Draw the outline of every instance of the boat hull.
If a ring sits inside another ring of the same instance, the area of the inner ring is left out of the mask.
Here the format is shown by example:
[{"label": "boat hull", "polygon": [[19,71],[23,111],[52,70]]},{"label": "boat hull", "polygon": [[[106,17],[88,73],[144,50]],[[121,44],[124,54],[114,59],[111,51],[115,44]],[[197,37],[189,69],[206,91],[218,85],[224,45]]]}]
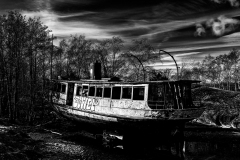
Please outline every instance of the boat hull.
[{"label": "boat hull", "polygon": [[200,116],[203,111],[203,108],[199,109],[173,110],[165,110],[151,111],[151,115],[147,113],[145,117],[128,117],[119,115],[115,115],[96,113],[90,111],[80,110],[70,106],[59,104],[53,104],[54,108],[57,113],[64,117],[72,120],[79,123],[85,124],[90,127],[99,128],[103,130],[112,130],[120,132],[127,132],[125,131],[135,130],[151,132],[166,130],[168,128],[174,128],[177,126],[182,126],[186,123]]}]

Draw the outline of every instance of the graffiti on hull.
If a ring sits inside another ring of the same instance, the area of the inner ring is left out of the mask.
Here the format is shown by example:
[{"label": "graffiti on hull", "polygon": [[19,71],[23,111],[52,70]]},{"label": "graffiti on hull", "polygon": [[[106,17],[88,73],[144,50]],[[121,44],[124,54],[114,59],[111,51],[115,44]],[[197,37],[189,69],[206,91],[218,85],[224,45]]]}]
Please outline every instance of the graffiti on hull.
[{"label": "graffiti on hull", "polygon": [[95,98],[81,97],[74,97],[74,107],[78,109],[84,110],[88,110],[95,111],[95,106],[99,105],[99,100]]}]

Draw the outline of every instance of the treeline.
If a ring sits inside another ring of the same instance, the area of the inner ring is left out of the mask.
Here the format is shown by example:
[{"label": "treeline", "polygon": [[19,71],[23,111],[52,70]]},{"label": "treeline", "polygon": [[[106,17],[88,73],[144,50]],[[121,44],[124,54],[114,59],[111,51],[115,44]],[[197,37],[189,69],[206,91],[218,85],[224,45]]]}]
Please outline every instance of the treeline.
[{"label": "treeline", "polygon": [[[147,63],[150,58],[154,58],[153,53],[154,49],[146,39],[134,40],[131,47],[124,46],[124,41],[119,37],[114,37],[100,41],[86,39],[85,36],[72,35],[69,39],[64,39],[60,41],[59,46],[53,46],[53,40],[54,38],[47,26],[43,25],[39,19],[33,18],[27,18],[17,12],[10,11],[8,14],[0,16],[0,117],[8,117],[11,121],[22,120],[31,123],[37,118],[44,119],[49,105],[49,80],[60,77],[64,79],[86,79],[90,78],[90,74],[89,70],[92,63],[97,61],[102,63],[102,73],[103,77],[118,77],[129,80],[137,80],[142,81],[146,79],[146,75],[153,75],[152,77],[162,78],[163,76],[149,67],[143,67],[143,64]],[[152,74],[147,74],[147,72]]]},{"label": "treeline", "polygon": [[49,65],[51,60],[52,44],[52,40],[48,29],[39,19],[33,18],[27,19],[19,13],[11,11],[6,15],[1,15],[0,18],[0,116],[7,116],[12,121],[14,121],[20,117],[30,122],[36,116],[36,112],[39,107],[44,107],[46,103],[48,91],[46,87],[47,72],[49,72]]},{"label": "treeline", "polygon": [[225,54],[214,57],[210,55],[206,56],[202,61],[198,62],[194,62],[186,64],[183,64],[180,74],[181,79],[192,79],[199,80],[206,84],[210,86],[217,87],[222,89],[233,90],[233,83],[235,87],[234,91],[235,90],[238,90],[238,85],[240,78],[240,53],[237,49],[232,49],[230,52]]},{"label": "treeline", "polygon": [[150,42],[146,39],[133,40],[133,45],[128,47],[124,45],[124,41],[119,37],[114,37],[100,41],[87,40],[83,35],[78,36],[76,35],[71,37],[68,39],[64,39],[60,41],[59,46],[57,53],[54,58],[55,66],[54,72],[55,76],[61,75],[64,79],[66,77],[72,79],[90,79],[90,71],[91,64],[97,61],[101,63],[102,67],[102,77],[105,78],[113,77],[117,77],[121,78],[125,80],[135,80],[142,81],[146,80],[147,76],[153,77],[159,73],[150,67],[143,66],[151,61],[148,60],[153,59],[160,55],[154,55],[155,48],[149,43]]}]

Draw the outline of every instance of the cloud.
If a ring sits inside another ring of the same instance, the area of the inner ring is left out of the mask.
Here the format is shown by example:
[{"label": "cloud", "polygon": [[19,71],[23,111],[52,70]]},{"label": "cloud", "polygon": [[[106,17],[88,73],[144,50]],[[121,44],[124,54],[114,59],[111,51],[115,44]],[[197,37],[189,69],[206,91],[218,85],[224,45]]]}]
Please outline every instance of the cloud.
[{"label": "cloud", "polygon": [[134,10],[134,9],[143,7],[154,6],[160,3],[156,0],[143,1],[135,0],[115,0],[114,2],[111,0],[51,0],[51,2],[52,10],[59,13],[77,12],[82,11],[92,11],[103,12],[108,11],[106,12],[112,11],[116,11],[132,9]]},{"label": "cloud", "polygon": [[97,14],[97,12],[92,12],[87,11],[83,12],[72,13],[62,14],[61,16],[61,14],[56,17],[61,18],[63,19],[66,18],[66,19],[74,17],[77,17],[88,16],[92,14]]},{"label": "cloud", "polygon": [[[148,38],[153,43],[165,42],[175,38],[176,37],[182,37],[182,39],[188,36],[193,38],[194,28],[192,33],[177,31],[179,29],[190,26],[194,26],[195,22],[201,24],[195,20],[200,20],[202,16],[197,15],[197,17],[193,15],[199,12],[209,11],[216,8],[212,7],[210,1],[206,2],[202,0],[195,0],[194,3],[186,1],[183,2],[177,1],[164,2],[155,0],[146,1],[128,0],[117,0],[113,2],[109,0],[81,0],[83,1],[73,0],[66,1],[60,0],[53,0],[51,3],[51,11],[59,15],[70,14],[70,16],[64,17],[58,17],[58,20],[62,22],[74,23],[79,20],[80,22],[94,24],[110,35],[124,37],[122,38],[127,39],[144,38]],[[198,37],[204,35],[204,27],[197,27],[196,36]],[[80,14],[82,12],[85,14]]]},{"label": "cloud", "polygon": [[[23,13],[30,16],[42,17],[41,19],[53,32],[55,34],[60,37],[67,37],[71,34],[82,34],[89,38],[110,38],[113,36],[120,36],[129,43],[133,39],[144,38],[148,38],[153,45],[157,46],[161,43],[165,43],[172,40],[181,41],[188,39],[193,39],[194,37],[203,37],[209,33],[209,30],[206,30],[206,25],[201,23],[212,15],[199,15],[195,16],[196,13],[215,9],[208,3],[202,0],[195,0],[194,3],[185,1],[181,2],[177,1],[165,2],[154,0],[147,1],[127,0],[117,0],[113,2],[110,0],[61,0],[33,0],[32,2],[29,0],[23,0],[26,1],[31,2],[34,11],[24,10]],[[218,23],[219,19],[214,25],[213,31],[218,35],[225,33],[218,28],[224,29],[222,26],[224,22]]]},{"label": "cloud", "polygon": [[179,57],[183,57],[191,55],[193,55],[201,53],[202,52],[189,52],[187,53],[178,54],[175,56]]},{"label": "cloud", "polygon": [[[43,23],[45,25],[52,31],[51,33],[55,36],[61,38],[67,38],[71,36],[69,35],[74,35],[78,34],[84,35],[89,39],[102,39],[111,38],[112,36],[113,35],[109,34],[107,29],[105,29],[101,28],[93,23],[89,22],[76,21],[69,23],[64,21],[60,21],[59,18],[64,18],[74,16],[77,14],[72,15],[68,14],[63,16],[47,10],[43,10],[41,11],[36,11],[38,12],[30,11],[32,12],[26,11],[22,11],[22,14],[26,16],[27,18],[30,17],[38,17]],[[87,12],[85,13],[81,13],[81,15],[86,14],[90,14]],[[55,44],[59,45],[56,43],[55,43]]]},{"label": "cloud", "polygon": [[229,1],[231,5],[231,6],[238,7],[239,7],[240,4],[239,3],[237,0],[229,0]]},{"label": "cloud", "polygon": [[[170,68],[175,70],[176,69],[176,65],[172,58],[168,55],[165,55],[165,54],[160,58],[159,59],[160,62],[153,63],[146,66],[153,67],[156,69],[159,69]],[[179,67],[183,62],[183,59],[186,63],[186,60],[196,59],[200,59],[197,57],[201,56],[202,53],[200,52],[196,52],[180,53],[175,52],[171,53],[174,58],[176,61]],[[186,51],[182,50],[180,51],[184,52]],[[157,52],[156,54],[158,54]],[[201,58],[202,60],[202,57]]]},{"label": "cloud", "polygon": [[228,18],[228,17],[222,15],[214,19],[215,18],[210,18],[210,19],[206,21],[201,23],[197,23],[196,26],[196,30],[194,34],[194,36],[199,37],[218,37],[227,35],[232,33],[237,32],[240,30],[240,21],[236,19],[232,18]]},{"label": "cloud", "polygon": [[[238,1],[230,0],[217,0],[215,2],[223,5],[215,5],[210,0],[178,1],[165,1],[151,0],[147,1],[127,0],[117,0],[113,2],[109,0],[24,0],[20,2],[13,0],[14,4],[8,0],[1,0],[0,4],[4,1],[8,4],[8,8],[18,8],[23,9],[21,12],[29,17],[40,17],[42,22],[52,30],[54,35],[58,37],[54,44],[58,45],[57,41],[62,38],[67,38],[71,35],[80,34],[84,35],[89,39],[100,39],[110,38],[114,36],[121,36],[128,46],[134,39],[147,38],[154,47],[165,49],[173,54],[179,63],[184,58],[191,57],[195,58],[204,57],[205,53],[223,53],[238,45],[239,41],[237,38],[234,39],[228,36],[239,31],[239,20],[233,17],[240,15],[240,11],[230,6],[237,6]],[[165,57],[165,64],[172,66],[170,57]],[[218,16],[220,15],[227,15],[225,16]]]},{"label": "cloud", "polygon": [[235,7],[239,7],[240,4],[238,0],[210,0],[212,1],[219,4],[229,3],[231,6]]},{"label": "cloud", "polygon": [[205,29],[202,24],[196,24],[196,33],[195,31],[194,36],[197,36],[202,37],[206,35],[206,33]]},{"label": "cloud", "polygon": [[160,63],[156,63],[147,65],[147,66],[152,67],[160,67],[160,66],[164,67],[168,66],[175,67],[175,62],[158,62]]},{"label": "cloud", "polygon": [[0,13],[5,13],[11,10],[26,11],[36,11],[47,10],[51,8],[51,3],[50,5],[51,0],[0,0]]},{"label": "cloud", "polygon": [[221,36],[229,33],[235,31],[236,28],[239,27],[239,20],[234,19],[225,17],[226,16],[222,16],[218,17],[214,22],[213,20],[212,26],[212,30],[214,35],[219,36]]},{"label": "cloud", "polygon": [[[189,52],[185,53],[177,53],[176,55],[176,52],[174,56],[173,54],[174,57],[178,59],[185,58],[189,56],[196,55],[196,54],[200,54],[202,52]],[[162,60],[171,60],[173,59],[169,56],[165,56],[160,59]]]}]

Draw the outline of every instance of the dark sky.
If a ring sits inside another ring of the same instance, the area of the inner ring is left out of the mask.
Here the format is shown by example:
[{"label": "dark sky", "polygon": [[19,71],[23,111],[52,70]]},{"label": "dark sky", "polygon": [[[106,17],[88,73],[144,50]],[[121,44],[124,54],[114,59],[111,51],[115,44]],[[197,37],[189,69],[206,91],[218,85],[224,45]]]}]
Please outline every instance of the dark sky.
[{"label": "dark sky", "polygon": [[[43,23],[52,30],[54,35],[58,37],[55,42],[56,46],[60,40],[76,34],[83,34],[89,39],[100,39],[110,38],[114,36],[120,36],[125,41],[125,45],[130,45],[133,39],[148,38],[156,48],[163,49],[173,54],[181,67],[181,62],[189,62],[193,60],[200,60],[208,54],[215,56],[227,53],[233,48],[239,49],[240,31],[240,4],[238,0],[147,0],[20,0],[0,0],[0,10],[1,14],[6,13],[7,10],[19,10],[28,17],[40,17]],[[157,68],[170,68],[174,67],[173,61],[167,56],[163,58],[164,63],[152,64]]]}]

